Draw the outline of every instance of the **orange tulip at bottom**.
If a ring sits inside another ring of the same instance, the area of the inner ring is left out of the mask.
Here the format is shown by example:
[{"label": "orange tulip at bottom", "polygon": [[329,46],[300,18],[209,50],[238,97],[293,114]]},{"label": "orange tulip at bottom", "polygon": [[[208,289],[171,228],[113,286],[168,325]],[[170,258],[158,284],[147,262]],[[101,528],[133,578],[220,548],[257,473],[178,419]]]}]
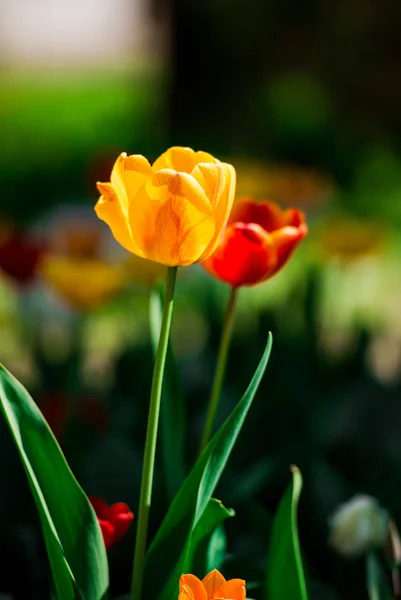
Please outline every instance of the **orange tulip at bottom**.
[{"label": "orange tulip at bottom", "polygon": [[189,574],[182,575],[180,579],[180,587],[179,600],[245,600],[246,596],[246,592],[245,581],[241,579],[232,579],[227,581],[219,571],[213,569],[202,581],[193,575]]}]

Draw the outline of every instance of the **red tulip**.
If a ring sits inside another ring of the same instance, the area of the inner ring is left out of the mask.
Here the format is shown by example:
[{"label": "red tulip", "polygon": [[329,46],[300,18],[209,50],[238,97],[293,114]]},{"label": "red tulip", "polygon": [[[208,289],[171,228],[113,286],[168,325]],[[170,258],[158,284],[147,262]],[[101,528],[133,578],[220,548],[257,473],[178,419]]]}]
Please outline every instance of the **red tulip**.
[{"label": "red tulip", "polygon": [[251,199],[244,199],[234,205],[225,233],[218,247],[209,259],[202,263],[206,270],[213,276],[234,287],[257,284],[270,278],[280,270],[287,262],[300,242],[308,233],[304,212],[293,208],[283,210],[275,203],[268,201],[257,202]]},{"label": "red tulip", "polygon": [[65,393],[61,391],[53,391],[47,393],[40,399],[38,403],[43,414],[54,435],[58,441],[62,440],[68,422],[75,417],[78,416],[80,420],[101,435],[106,434],[109,426],[109,417],[106,405],[98,401],[95,397],[87,396],[79,396],[76,402]]},{"label": "red tulip", "polygon": [[42,256],[42,247],[32,238],[25,231],[6,227],[4,232],[0,232],[0,270],[2,270],[13,279],[20,284],[29,284],[35,277],[38,265]]},{"label": "red tulip", "polygon": [[123,503],[116,503],[109,506],[107,504],[102,498],[96,497],[90,497],[89,499],[95,511],[102,532],[105,545],[108,550],[110,548],[116,543],[126,534],[134,518],[134,515],[127,504]]}]

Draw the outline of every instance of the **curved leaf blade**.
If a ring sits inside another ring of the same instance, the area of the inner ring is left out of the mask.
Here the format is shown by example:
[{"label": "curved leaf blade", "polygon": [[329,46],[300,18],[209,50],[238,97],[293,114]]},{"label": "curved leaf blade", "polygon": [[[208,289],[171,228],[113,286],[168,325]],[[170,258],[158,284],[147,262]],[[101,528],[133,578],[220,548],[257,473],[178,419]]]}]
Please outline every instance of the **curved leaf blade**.
[{"label": "curved leaf blade", "polygon": [[[270,354],[273,336],[269,335],[265,349],[256,371],[244,395],[230,415],[216,433],[197,461],[175,497],[149,549],[146,560],[145,577],[145,584],[149,597],[157,597],[161,594],[162,600],[169,600],[177,597],[179,574],[183,572],[192,534],[203,514],[220,478],[253,400],[266,368]],[[153,575],[158,572],[157,581]]]},{"label": "curved leaf blade", "polygon": [[308,600],[306,584],[303,569],[297,529],[297,509],[302,486],[302,475],[295,465],[292,469],[293,478],[280,503],[274,520],[268,558],[267,582],[266,591],[266,600],[282,600],[287,597],[293,600]]},{"label": "curved leaf blade", "polygon": [[[235,512],[231,509],[227,509],[219,499],[211,498],[201,518],[192,533],[189,543],[184,567],[184,571],[202,577],[208,572],[219,567],[216,565],[209,567],[214,558],[214,551],[221,550],[214,547],[210,550],[210,543],[213,538],[213,534],[223,529],[224,536],[224,530],[222,525],[225,520],[234,516]],[[177,573],[179,578],[182,573]]]},{"label": "curved leaf blade", "polygon": [[372,550],[366,555],[366,587],[369,599],[370,600],[390,600],[394,597],[392,592],[390,590],[389,584],[383,565],[380,561],[376,553]]},{"label": "curved leaf blade", "polygon": [[107,597],[108,583],[108,569],[107,556],[97,518],[86,496],[73,475],[51,431],[38,408],[26,390],[4,367],[0,364],[0,410],[8,425],[24,467],[40,518],[58,600],[103,600]]}]

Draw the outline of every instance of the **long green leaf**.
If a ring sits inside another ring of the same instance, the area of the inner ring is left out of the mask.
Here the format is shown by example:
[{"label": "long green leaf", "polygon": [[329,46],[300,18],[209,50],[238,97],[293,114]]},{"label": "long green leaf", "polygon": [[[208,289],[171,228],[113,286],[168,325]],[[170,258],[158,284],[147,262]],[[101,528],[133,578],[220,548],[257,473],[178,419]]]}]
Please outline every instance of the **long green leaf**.
[{"label": "long green leaf", "polygon": [[[231,414],[217,432],[199,458],[174,499],[149,549],[146,562],[145,585],[149,598],[157,598],[161,592],[163,600],[169,600],[177,597],[179,575],[184,567],[192,534],[200,520],[220,478],[253,400],[267,365],[271,348],[272,338],[270,333],[265,350],[254,375],[244,395]],[[153,575],[157,572],[157,578]]]},{"label": "long green leaf", "polygon": [[4,367],[0,365],[0,409],[8,425],[22,461],[40,518],[58,600],[103,600],[107,597],[108,583],[108,568],[107,557],[100,529],[96,517],[86,496],[71,472],[53,435],[38,408],[26,390]]},{"label": "long green leaf", "polygon": [[221,570],[226,557],[227,539],[224,527],[225,526],[221,525],[215,529],[208,541],[208,545],[205,560],[205,565],[203,571],[204,573],[208,573],[214,569]]},{"label": "long green leaf", "polygon": [[302,477],[300,472],[296,467],[292,467],[293,478],[281,501],[274,520],[268,558],[266,600],[281,600],[285,599],[298,600],[307,600],[308,596],[303,570],[297,527],[297,509],[302,486]]},{"label": "long green leaf", "polygon": [[[185,403],[177,371],[177,367],[170,342],[167,353],[165,374],[163,384],[161,410],[161,434],[162,454],[167,491],[169,501],[173,499],[185,478],[185,464],[184,460],[185,438]],[[155,287],[151,293],[150,304],[150,329],[153,350],[156,354],[160,332],[163,307],[163,295],[160,287]]]},{"label": "long green leaf", "polygon": [[366,557],[366,584],[369,600],[390,600],[394,597],[390,590],[388,581],[382,564],[374,551],[370,551]]},{"label": "long green leaf", "polygon": [[[188,544],[188,549],[184,566],[184,572],[191,573],[203,577],[205,573],[218,567],[214,564],[210,569],[209,566],[211,560],[209,548],[212,535],[221,527],[223,522],[228,518],[232,517],[236,514],[232,509],[228,509],[217,499],[211,498],[199,521],[192,534]],[[178,576],[182,575],[179,572]]]}]

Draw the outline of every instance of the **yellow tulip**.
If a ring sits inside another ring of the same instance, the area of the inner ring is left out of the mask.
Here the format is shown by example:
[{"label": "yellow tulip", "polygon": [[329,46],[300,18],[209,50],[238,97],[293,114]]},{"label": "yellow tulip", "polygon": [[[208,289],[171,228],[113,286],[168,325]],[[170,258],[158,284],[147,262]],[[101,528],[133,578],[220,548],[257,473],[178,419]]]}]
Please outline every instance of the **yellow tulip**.
[{"label": "yellow tulip", "polygon": [[43,277],[53,288],[60,295],[70,304],[79,310],[93,310],[106,303],[121,292],[128,285],[129,279],[127,268],[122,265],[114,265],[92,258],[80,259],[49,255],[44,258],[40,266],[40,271]]},{"label": "yellow tulip", "polygon": [[382,223],[378,221],[364,219],[360,220],[344,214],[330,217],[316,230],[315,240],[318,246],[318,256],[322,256],[322,250],[325,258],[337,258],[345,263],[354,261],[364,257],[376,255],[385,252],[386,244],[389,241],[388,232]]},{"label": "yellow tulip", "polygon": [[98,217],[107,223],[117,241],[130,252],[138,256],[169,266],[185,266],[205,260],[213,253],[225,228],[235,194],[235,170],[231,165],[221,162],[206,152],[194,152],[191,148],[173,147],[163,154],[151,166],[146,158],[140,155],[127,156],[125,152],[119,156],[113,168],[110,182],[97,184],[101,196],[95,207]]}]

